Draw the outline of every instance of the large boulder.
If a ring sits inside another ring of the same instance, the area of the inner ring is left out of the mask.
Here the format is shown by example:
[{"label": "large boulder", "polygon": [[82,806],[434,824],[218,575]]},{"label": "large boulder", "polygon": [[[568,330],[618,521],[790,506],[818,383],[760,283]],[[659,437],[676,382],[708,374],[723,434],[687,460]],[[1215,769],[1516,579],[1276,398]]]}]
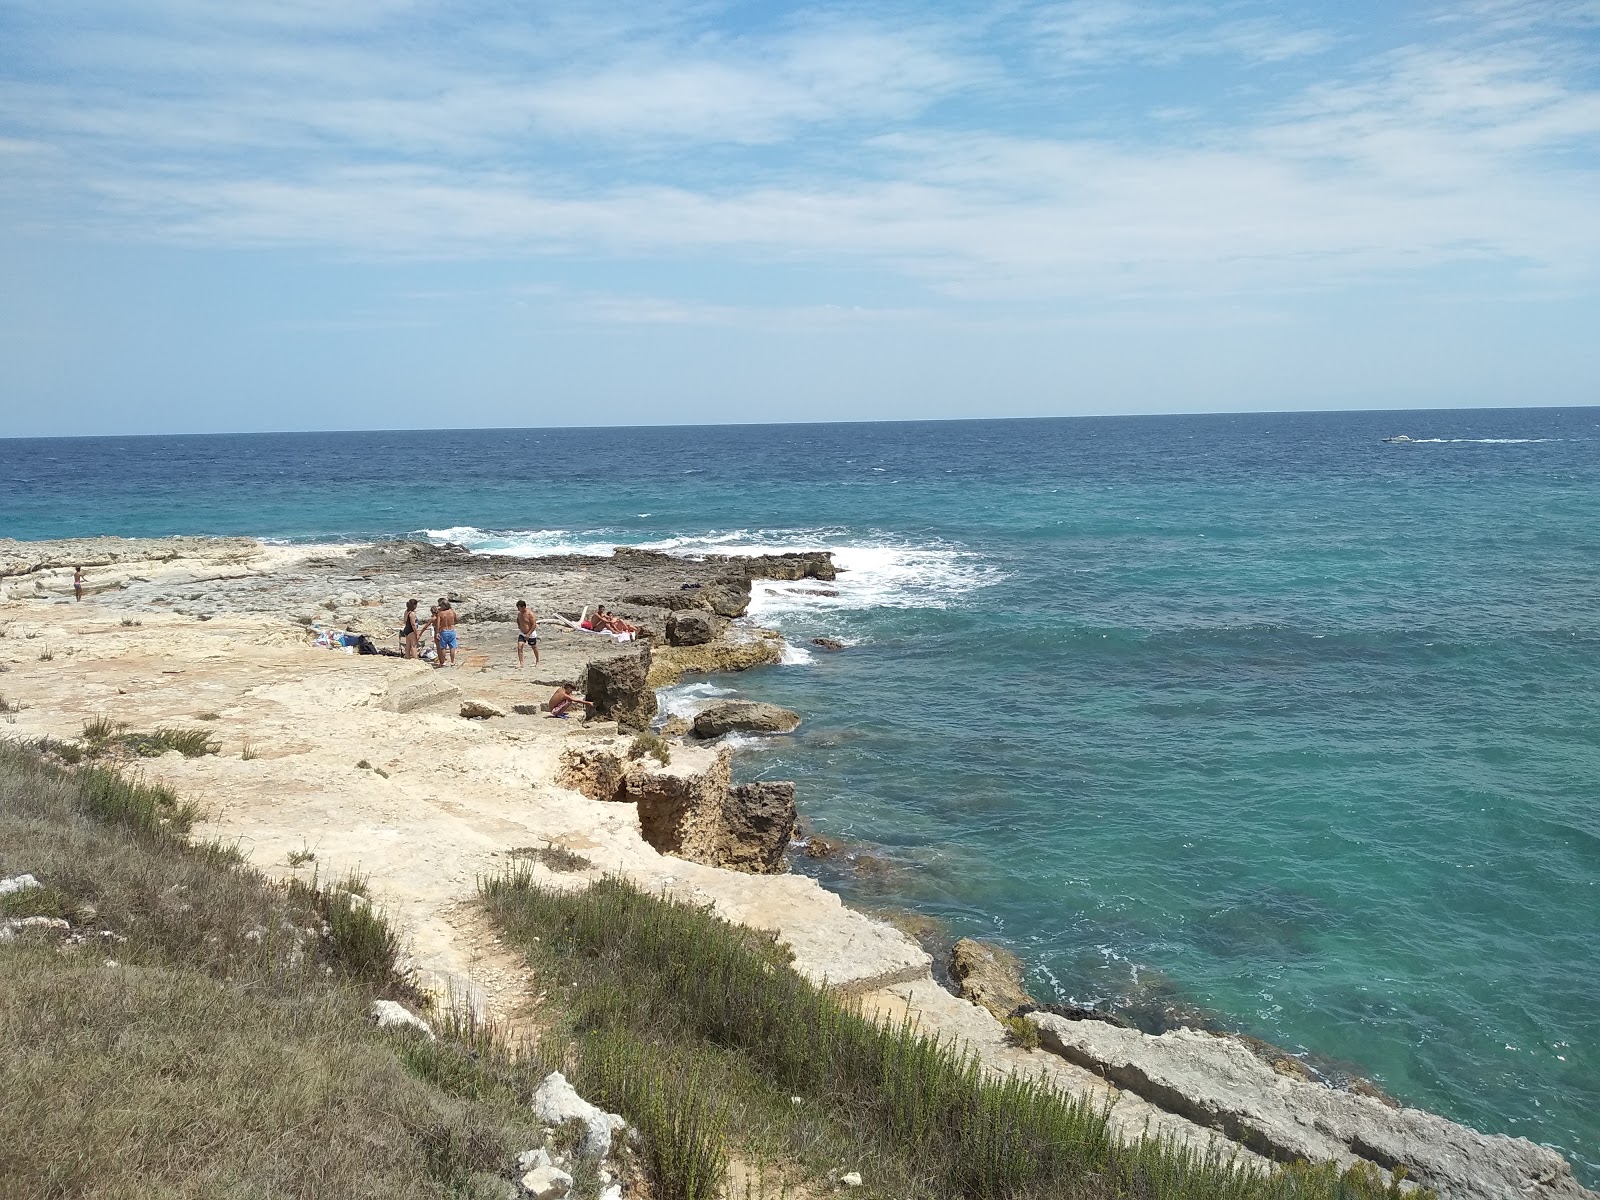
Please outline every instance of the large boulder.
[{"label": "large boulder", "polygon": [[749,578],[727,577],[713,582],[698,590],[704,605],[717,615],[730,618],[740,617],[747,611],[751,595],[751,586]]},{"label": "large boulder", "polygon": [[795,784],[787,781],[761,781],[730,786],[723,804],[721,860],[718,865],[752,873],[780,873],[787,869],[783,854],[793,836],[796,823]]},{"label": "large boulder", "polygon": [[666,625],[666,641],[673,646],[689,646],[702,645],[711,642],[716,633],[714,621],[706,611],[697,609],[685,609],[670,613]]},{"label": "large boulder", "polygon": [[949,967],[950,976],[957,984],[962,997],[987,1009],[999,1018],[1010,1017],[1019,1007],[1037,1005],[1034,999],[1027,991],[1022,980],[1022,964],[1015,954],[1005,948],[976,939],[962,938],[957,941],[952,951]]},{"label": "large boulder", "polygon": [[620,726],[637,729],[647,729],[658,708],[654,690],[649,683],[651,652],[647,646],[638,651],[590,662],[584,684],[584,696],[594,704],[593,715],[615,719]]},{"label": "large boulder", "polygon": [[1331,1161],[1345,1168],[1367,1163],[1386,1171],[1403,1166],[1409,1181],[1434,1190],[1442,1200],[1595,1200],[1577,1181],[1561,1155],[1521,1138],[1484,1134],[1422,1110],[1388,1107],[1377,1099],[1286,1076],[1234,1038],[1183,1028],[1155,1036],[1093,1020],[1075,1021],[1047,1012],[1031,1012],[1025,1018],[1038,1027],[1043,1046],[1168,1111],[1220,1131],[1254,1151],[1278,1161]]},{"label": "large boulder", "polygon": [[767,734],[784,734],[794,731],[801,723],[800,715],[791,710],[774,705],[751,701],[732,700],[715,702],[695,715],[693,728],[696,735],[702,738],[714,738],[730,732],[745,732]]}]

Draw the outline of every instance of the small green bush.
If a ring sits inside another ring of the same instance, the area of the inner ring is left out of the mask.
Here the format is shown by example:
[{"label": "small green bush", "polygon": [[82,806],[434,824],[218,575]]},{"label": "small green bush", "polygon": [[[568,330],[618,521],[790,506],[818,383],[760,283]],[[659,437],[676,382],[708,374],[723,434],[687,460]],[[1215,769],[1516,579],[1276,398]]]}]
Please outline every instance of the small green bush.
[{"label": "small green bush", "polygon": [[1012,1016],[1002,1021],[1011,1044],[1030,1050],[1040,1047],[1040,1036],[1038,1027],[1024,1018]]},{"label": "small green bush", "polygon": [[641,759],[647,755],[653,757],[663,766],[671,764],[671,744],[654,732],[644,731],[636,735],[627,753],[629,759]]}]

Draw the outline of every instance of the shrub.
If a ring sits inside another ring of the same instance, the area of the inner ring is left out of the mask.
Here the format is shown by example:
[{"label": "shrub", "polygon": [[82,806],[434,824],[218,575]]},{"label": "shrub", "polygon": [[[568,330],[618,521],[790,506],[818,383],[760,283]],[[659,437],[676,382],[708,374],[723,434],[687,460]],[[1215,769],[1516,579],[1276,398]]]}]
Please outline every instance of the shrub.
[{"label": "shrub", "polygon": [[655,758],[663,766],[671,764],[671,744],[655,732],[645,731],[636,735],[627,753],[629,759],[640,759],[648,755]]}]

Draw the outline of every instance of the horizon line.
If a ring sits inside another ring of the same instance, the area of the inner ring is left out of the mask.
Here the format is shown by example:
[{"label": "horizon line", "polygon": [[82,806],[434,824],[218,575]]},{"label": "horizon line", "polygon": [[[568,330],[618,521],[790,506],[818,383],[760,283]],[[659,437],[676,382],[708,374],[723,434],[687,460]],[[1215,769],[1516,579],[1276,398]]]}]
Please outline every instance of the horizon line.
[{"label": "horizon line", "polygon": [[1129,419],[1158,419],[1178,417],[1354,415],[1464,412],[1573,411],[1600,407],[1600,400],[1593,404],[1553,405],[1501,405],[1425,406],[1414,408],[1356,408],[1230,409],[1163,412],[1048,414],[987,417],[870,418],[835,420],[680,422],[603,425],[496,426],[411,426],[372,428],[318,428],[126,433],[28,434],[0,434],[0,442],[151,438],[186,438],[360,434],[531,432],[669,429],[765,428],[856,425],[923,425],[960,423]]}]

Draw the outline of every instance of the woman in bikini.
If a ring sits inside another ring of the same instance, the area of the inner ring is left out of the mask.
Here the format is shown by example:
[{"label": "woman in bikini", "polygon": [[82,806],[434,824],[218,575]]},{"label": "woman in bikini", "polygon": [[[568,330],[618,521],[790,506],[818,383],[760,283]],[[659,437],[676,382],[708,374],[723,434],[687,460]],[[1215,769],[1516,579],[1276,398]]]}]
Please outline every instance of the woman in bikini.
[{"label": "woman in bikini", "polygon": [[417,657],[420,630],[415,613],[420,601],[411,598],[406,605],[401,633],[403,644],[403,653],[406,658],[413,658]]}]

